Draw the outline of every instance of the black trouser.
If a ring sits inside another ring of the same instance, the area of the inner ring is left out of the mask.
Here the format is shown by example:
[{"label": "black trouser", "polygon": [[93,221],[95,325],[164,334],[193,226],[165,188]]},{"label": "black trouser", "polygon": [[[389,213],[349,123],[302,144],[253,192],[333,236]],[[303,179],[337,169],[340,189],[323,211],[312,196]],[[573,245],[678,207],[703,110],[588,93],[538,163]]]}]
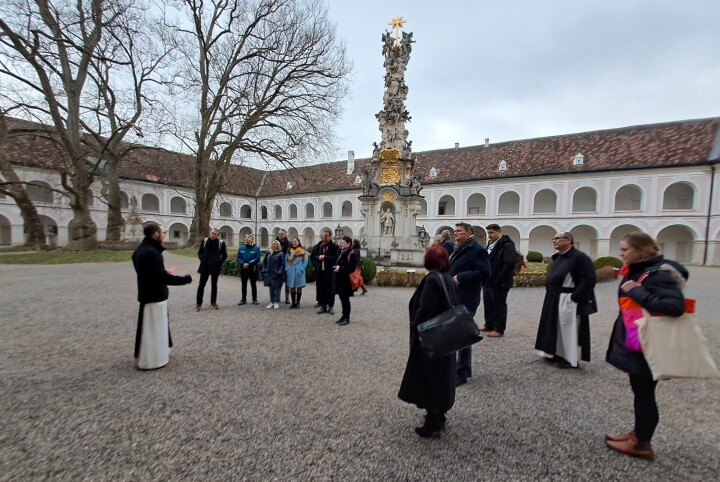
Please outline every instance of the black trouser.
[{"label": "black trouser", "polygon": [[657,381],[644,377],[637,377],[630,374],[630,382],[634,395],[635,429],[636,436],[639,442],[650,442],[659,421],[659,413],[655,396],[655,389],[657,385]]},{"label": "black trouser", "polygon": [[215,304],[217,301],[217,286],[219,275],[219,273],[210,275],[209,273],[201,273],[197,294],[196,300],[198,305],[203,303],[204,290],[209,277],[211,279],[211,304]]},{"label": "black trouser", "polygon": [[257,301],[257,281],[258,275],[256,270],[252,267],[247,269],[242,268],[241,271],[242,295],[242,301],[246,301],[247,295],[247,283],[250,279],[252,298],[253,301]]},{"label": "black trouser", "polygon": [[500,286],[486,285],[483,288],[483,296],[485,327],[491,331],[496,331],[500,333],[504,333],[506,328],[507,318],[507,297],[509,292],[509,288],[504,288]]},{"label": "black trouser", "polygon": [[[458,378],[462,378],[466,379],[472,377],[472,345],[462,349],[457,352],[456,367],[456,371]],[[476,314],[476,310],[469,312],[474,318]]]},{"label": "black trouser", "polygon": [[334,307],[334,298],[333,285],[334,273],[328,270],[324,271],[318,271],[318,275],[316,281],[316,288],[319,294],[319,302],[322,308],[329,308]]},{"label": "black trouser", "polygon": [[350,320],[351,304],[349,299],[352,291],[342,289],[338,291],[338,296],[340,300],[342,308],[342,319]]}]

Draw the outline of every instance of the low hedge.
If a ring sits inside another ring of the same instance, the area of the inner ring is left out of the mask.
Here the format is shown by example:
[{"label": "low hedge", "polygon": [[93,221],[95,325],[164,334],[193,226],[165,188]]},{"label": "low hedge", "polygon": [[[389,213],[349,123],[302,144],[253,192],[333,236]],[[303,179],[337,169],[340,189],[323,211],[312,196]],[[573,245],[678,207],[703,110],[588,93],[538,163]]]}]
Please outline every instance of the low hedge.
[{"label": "low hedge", "polygon": [[528,251],[527,255],[526,256],[526,261],[529,262],[543,262],[544,258],[544,257],[541,253],[534,251]]},{"label": "low hedge", "polygon": [[513,282],[513,286],[518,287],[540,287],[545,286],[546,278],[546,273],[528,273],[522,272],[514,276]]},{"label": "low hedge", "polygon": [[361,271],[363,278],[365,284],[371,284],[376,277],[377,273],[377,267],[376,262],[369,258],[361,257],[362,267]]},{"label": "low hedge", "polygon": [[611,266],[615,268],[620,268],[623,266],[623,262],[618,258],[610,256],[602,257],[596,259],[593,263],[595,268],[598,269],[607,266]]}]

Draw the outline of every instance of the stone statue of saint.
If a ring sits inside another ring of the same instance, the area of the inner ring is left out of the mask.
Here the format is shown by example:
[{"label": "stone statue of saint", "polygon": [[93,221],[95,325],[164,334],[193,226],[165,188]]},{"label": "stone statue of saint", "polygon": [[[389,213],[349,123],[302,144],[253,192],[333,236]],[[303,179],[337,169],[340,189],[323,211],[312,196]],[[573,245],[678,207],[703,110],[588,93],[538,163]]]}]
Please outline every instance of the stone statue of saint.
[{"label": "stone statue of saint", "polygon": [[380,219],[381,225],[383,229],[383,235],[394,236],[394,216],[389,207],[385,209],[387,210],[381,214]]}]

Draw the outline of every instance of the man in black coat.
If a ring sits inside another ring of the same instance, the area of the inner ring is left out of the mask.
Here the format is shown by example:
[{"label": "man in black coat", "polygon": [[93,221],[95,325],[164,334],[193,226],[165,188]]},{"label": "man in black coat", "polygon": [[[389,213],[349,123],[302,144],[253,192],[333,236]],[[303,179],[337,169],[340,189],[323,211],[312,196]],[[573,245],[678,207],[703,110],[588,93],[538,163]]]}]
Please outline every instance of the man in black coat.
[{"label": "man in black coat", "polygon": [[546,358],[559,368],[578,368],[578,360],[590,362],[590,335],[589,316],[598,311],[594,290],[596,282],[596,273],[591,259],[584,253],[574,248],[574,240],[571,233],[560,231],[551,239],[557,252],[552,256],[553,262],[546,276],[546,291],[535,346],[538,354]]},{"label": "man in black coat", "polygon": [[197,292],[196,301],[196,311],[202,310],[204,291],[208,278],[211,278],[211,307],[216,310],[219,308],[217,304],[217,285],[219,276],[224,262],[227,258],[227,253],[225,241],[219,238],[219,231],[213,228],[209,238],[205,238],[201,243],[198,253],[200,264],[198,271],[201,275]]},{"label": "man in black coat", "polygon": [[507,298],[509,291],[513,284],[517,250],[513,241],[506,235],[502,235],[501,229],[498,224],[491,224],[486,227],[489,241],[487,251],[489,256],[492,274],[488,282],[483,286],[483,295],[485,324],[481,331],[488,332],[487,337],[503,337],[506,328],[507,316]]},{"label": "man in black coat", "polygon": [[443,230],[441,233],[442,242],[441,243],[443,248],[445,248],[448,253],[448,256],[451,256],[453,252],[455,244],[451,239],[451,234],[449,230]]},{"label": "man in black coat", "polygon": [[133,265],[137,275],[138,299],[140,306],[137,325],[134,354],[137,369],[145,370],[161,368],[169,362],[169,356],[172,340],[170,335],[167,302],[169,293],[168,285],[181,285],[191,283],[192,279],[190,275],[182,276],[174,276],[172,269],[166,271],[162,254],[165,234],[161,225],[155,222],[147,222],[142,226],[145,237],[132,256]]},{"label": "man in black coat", "polygon": [[[474,238],[472,227],[466,223],[457,223],[454,231],[455,241],[454,250],[450,258],[451,266],[450,273],[456,285],[459,304],[464,305],[474,317],[480,302],[481,286],[491,277],[491,269],[487,252]],[[462,385],[471,377],[472,353],[471,346],[458,351],[457,370],[457,385]]]},{"label": "man in black coat", "polygon": [[[284,256],[287,255],[288,250],[290,247],[290,241],[287,237],[287,233],[286,230],[281,228],[278,232],[276,239],[279,242]],[[290,294],[289,288],[287,284],[287,279],[284,283],[285,285],[285,304],[290,304],[289,298]]]},{"label": "man in black coat", "polygon": [[326,313],[334,314],[334,275],[332,268],[336,263],[339,253],[339,248],[332,240],[332,231],[328,229],[324,229],[321,235],[321,242],[313,249],[312,260],[314,266],[316,266],[316,288],[319,294],[319,301],[320,305],[317,314]]}]

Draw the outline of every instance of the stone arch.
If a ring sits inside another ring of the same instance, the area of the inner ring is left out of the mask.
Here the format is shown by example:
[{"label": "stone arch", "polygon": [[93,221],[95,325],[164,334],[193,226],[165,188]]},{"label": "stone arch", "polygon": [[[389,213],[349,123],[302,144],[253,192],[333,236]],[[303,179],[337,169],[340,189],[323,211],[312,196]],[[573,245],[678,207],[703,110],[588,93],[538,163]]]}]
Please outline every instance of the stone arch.
[{"label": "stone arch", "polygon": [[643,209],[643,198],[644,198],[642,189],[638,185],[632,184],[622,185],[616,192],[614,201],[615,205],[614,211],[638,211]]},{"label": "stone arch", "polygon": [[245,242],[245,236],[249,234],[254,236],[250,227],[246,226],[246,227],[241,228],[238,234],[238,242],[244,244]]},{"label": "stone arch", "polygon": [[34,180],[32,185],[26,185],[26,193],[32,202],[38,204],[52,204],[54,199],[53,191],[51,190],[51,186],[47,182]]},{"label": "stone arch", "polygon": [[437,210],[438,216],[455,216],[455,199],[452,195],[446,194],[441,197],[438,201],[438,212]]},{"label": "stone arch", "polygon": [[610,237],[609,246],[609,255],[615,257],[619,257],[619,244],[623,236],[631,232],[643,231],[635,225],[626,224],[615,227],[611,233]]},{"label": "stone arch", "polygon": [[558,232],[554,227],[546,225],[540,225],[532,229],[529,234],[528,250],[533,251],[540,252],[544,257],[548,257],[555,253],[552,243],[552,238]]},{"label": "stone arch", "polygon": [[343,231],[343,236],[349,236],[353,239],[354,235],[353,229],[346,225],[342,225],[341,228]]},{"label": "stone arch", "polygon": [[675,260],[682,263],[688,263],[692,261],[693,242],[695,239],[695,235],[691,229],[683,225],[672,225],[664,228],[659,232],[656,238],[656,243],[661,252],[666,258]]},{"label": "stone arch", "polygon": [[129,209],[129,197],[125,191],[121,191],[120,194],[120,204],[121,210],[126,211],[130,210]]},{"label": "stone arch", "polygon": [[597,212],[597,191],[591,187],[586,186],[578,189],[573,193],[572,208],[572,213],[592,213]]},{"label": "stone arch", "polygon": [[280,205],[275,205],[274,208],[274,217],[277,221],[278,220],[282,219],[282,206]]},{"label": "stone arch", "polygon": [[182,197],[176,196],[171,198],[170,205],[170,212],[173,214],[187,214],[187,203]]},{"label": "stone arch", "polygon": [[268,206],[261,206],[261,219],[263,220],[267,220],[269,216],[269,211],[267,207]]},{"label": "stone arch", "polygon": [[353,213],[353,205],[351,201],[344,201],[341,206],[341,217],[344,218],[348,218],[352,217]]},{"label": "stone arch", "polygon": [[483,194],[479,193],[474,193],[468,197],[467,203],[466,214],[469,216],[485,215],[486,211],[486,204],[487,206],[486,198]]},{"label": "stone arch", "polygon": [[420,206],[420,210],[418,214],[420,216],[427,216],[428,213],[427,208],[427,203],[426,199],[422,198],[419,202]]},{"label": "stone arch", "polygon": [[234,231],[232,227],[227,225],[223,225],[219,230],[220,232],[220,238],[226,241],[227,246],[236,246],[234,235]]},{"label": "stone arch", "polygon": [[0,215],[0,245],[12,245],[12,226],[10,220],[1,214]]},{"label": "stone arch", "polygon": [[454,227],[444,225],[439,227],[438,227],[435,232],[435,236],[439,235],[445,230],[449,230],[451,234],[451,240],[452,238],[452,234],[454,230]]},{"label": "stone arch", "polygon": [[160,207],[159,198],[155,195],[150,193],[145,193],[141,198],[141,211],[152,212],[160,212]]},{"label": "stone arch", "polygon": [[314,219],[315,215],[315,208],[313,204],[311,203],[306,203],[304,207],[304,218],[307,219]]},{"label": "stone arch", "polygon": [[668,186],[663,193],[663,210],[687,210],[695,208],[695,197],[696,189],[695,185],[689,182],[677,182]]},{"label": "stone arch", "polygon": [[520,198],[518,193],[514,191],[506,191],[499,197],[498,202],[498,215],[515,215],[519,214],[520,206]]},{"label": "stone arch", "polygon": [[289,228],[288,228],[286,233],[288,240],[290,240],[294,237],[298,237],[299,239],[299,234],[297,229],[295,227],[291,227]]},{"label": "stone arch", "polygon": [[325,218],[332,218],[333,216],[333,206],[331,202],[324,202],[322,206],[322,217]]},{"label": "stone arch", "polygon": [[259,233],[259,238],[260,238],[257,244],[262,248],[266,248],[269,247],[270,239],[269,234],[267,229],[263,227],[264,228],[260,228]]},{"label": "stone arch", "polygon": [[501,225],[501,231],[503,235],[507,235],[515,244],[517,249],[519,249],[520,243],[521,238],[519,230],[513,226],[507,225]]},{"label": "stone arch", "polygon": [[486,230],[482,227],[477,225],[472,225],[473,235],[478,243],[480,243],[483,247],[487,246],[487,234]]},{"label": "stone arch", "polygon": [[598,248],[597,244],[598,234],[597,229],[589,225],[578,225],[569,230],[572,234],[574,239],[574,246],[579,250],[584,252],[594,260],[598,257]]},{"label": "stone arch", "polygon": [[535,194],[533,204],[533,214],[557,214],[557,193],[551,189],[542,189]]},{"label": "stone arch", "polygon": [[310,227],[306,227],[303,231],[302,237],[303,245],[311,248],[315,243],[315,234],[314,230]]},{"label": "stone arch", "polygon": [[227,218],[231,218],[233,215],[233,211],[232,204],[228,202],[222,202],[219,207],[219,213],[220,217]]},{"label": "stone arch", "polygon": [[185,224],[177,222],[169,226],[167,232],[167,241],[169,242],[176,243],[180,246],[184,246],[187,242],[189,235],[189,228]]},{"label": "stone arch", "polygon": [[298,219],[298,209],[296,204],[290,204],[289,207],[289,219]]},{"label": "stone arch", "polygon": [[246,204],[245,204],[241,206],[240,211],[240,218],[245,219],[251,219],[252,217],[252,209],[250,205]]}]

